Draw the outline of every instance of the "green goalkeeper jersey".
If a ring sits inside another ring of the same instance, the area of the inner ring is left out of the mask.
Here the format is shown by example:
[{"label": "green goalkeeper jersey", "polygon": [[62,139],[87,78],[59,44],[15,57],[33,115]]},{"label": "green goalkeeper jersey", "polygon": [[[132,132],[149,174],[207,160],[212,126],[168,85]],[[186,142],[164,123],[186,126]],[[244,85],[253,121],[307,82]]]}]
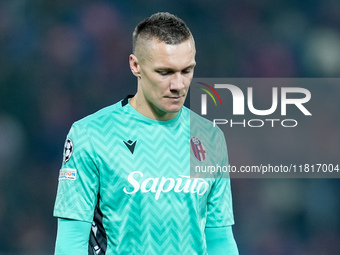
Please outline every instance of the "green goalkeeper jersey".
[{"label": "green goalkeeper jersey", "polygon": [[174,119],[167,121],[158,121],[147,118],[139,113],[131,106],[126,99],[103,109],[73,124],[65,143],[63,162],[60,172],[57,196],[54,211],[56,217],[92,222],[92,228],[89,240],[89,254],[191,254],[206,254],[205,227],[222,227],[234,224],[232,208],[230,178],[203,178],[195,172],[196,166],[228,166],[227,149],[223,133],[220,129],[212,127],[211,123],[192,112],[184,106]]}]

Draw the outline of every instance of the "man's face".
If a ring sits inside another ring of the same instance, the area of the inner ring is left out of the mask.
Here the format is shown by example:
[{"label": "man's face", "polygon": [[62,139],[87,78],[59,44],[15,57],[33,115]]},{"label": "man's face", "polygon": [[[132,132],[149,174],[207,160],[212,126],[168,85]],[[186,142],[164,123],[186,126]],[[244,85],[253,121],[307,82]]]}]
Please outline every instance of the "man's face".
[{"label": "man's face", "polygon": [[[140,102],[136,109],[146,116],[155,119],[166,120],[175,117],[182,107],[188,92],[189,86],[193,77],[193,73],[195,64],[195,47],[192,38],[177,45],[171,45],[155,40],[147,41],[143,46],[144,50],[142,59],[136,61],[138,62],[139,77],[137,97],[137,103]],[[131,64],[131,55],[130,62]]]}]

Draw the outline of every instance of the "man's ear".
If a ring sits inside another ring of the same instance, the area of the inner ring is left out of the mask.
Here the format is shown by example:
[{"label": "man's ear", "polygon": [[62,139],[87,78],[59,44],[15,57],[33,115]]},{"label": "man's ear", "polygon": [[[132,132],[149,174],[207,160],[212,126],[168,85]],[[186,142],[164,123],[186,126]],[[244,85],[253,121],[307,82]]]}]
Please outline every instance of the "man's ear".
[{"label": "man's ear", "polygon": [[134,54],[130,54],[129,59],[130,68],[133,74],[138,78],[140,78],[140,66],[137,58]]}]

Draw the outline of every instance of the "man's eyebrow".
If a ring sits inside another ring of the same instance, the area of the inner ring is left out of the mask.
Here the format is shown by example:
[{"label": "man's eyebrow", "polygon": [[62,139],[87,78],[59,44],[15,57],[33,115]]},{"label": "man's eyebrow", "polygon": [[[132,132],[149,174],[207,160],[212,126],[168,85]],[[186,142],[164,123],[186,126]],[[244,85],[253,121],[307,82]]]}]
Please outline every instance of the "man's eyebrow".
[{"label": "man's eyebrow", "polygon": [[191,69],[195,67],[196,65],[197,64],[192,64],[187,67],[182,70],[188,69]]},{"label": "man's eyebrow", "polygon": [[160,71],[167,71],[174,70],[174,69],[167,67],[158,67],[160,68],[155,68],[155,70]]},{"label": "man's eyebrow", "polygon": [[[158,71],[174,71],[177,70],[169,67],[168,67],[156,67],[155,70]],[[192,64],[182,69],[183,70],[190,69],[194,68],[196,64]]]}]

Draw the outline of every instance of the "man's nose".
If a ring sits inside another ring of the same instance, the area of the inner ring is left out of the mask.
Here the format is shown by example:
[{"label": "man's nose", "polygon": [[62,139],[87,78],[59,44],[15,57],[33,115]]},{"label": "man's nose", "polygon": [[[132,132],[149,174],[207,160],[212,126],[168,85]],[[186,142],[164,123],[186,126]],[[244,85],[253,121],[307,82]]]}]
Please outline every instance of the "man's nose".
[{"label": "man's nose", "polygon": [[180,90],[184,88],[185,87],[184,85],[184,81],[183,77],[181,73],[175,73],[172,80],[171,81],[170,90]]}]

